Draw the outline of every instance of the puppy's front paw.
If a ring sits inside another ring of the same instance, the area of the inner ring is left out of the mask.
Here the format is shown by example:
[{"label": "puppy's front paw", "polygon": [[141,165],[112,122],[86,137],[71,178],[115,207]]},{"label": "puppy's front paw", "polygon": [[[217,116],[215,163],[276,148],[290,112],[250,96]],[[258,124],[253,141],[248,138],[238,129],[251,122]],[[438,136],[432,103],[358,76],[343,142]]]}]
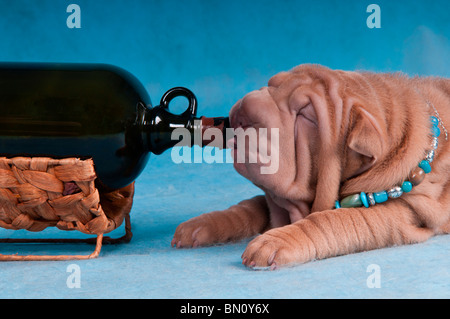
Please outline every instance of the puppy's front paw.
[{"label": "puppy's front paw", "polygon": [[181,248],[204,246],[213,244],[216,240],[214,233],[214,225],[205,216],[201,215],[180,224],[177,228],[171,243],[172,247]]},{"label": "puppy's front paw", "polygon": [[246,266],[252,268],[263,268],[274,270],[281,266],[289,264],[306,262],[307,258],[306,254],[304,252],[304,247],[295,240],[289,233],[289,226],[273,229],[257,237],[250,242],[242,255],[242,263]]}]

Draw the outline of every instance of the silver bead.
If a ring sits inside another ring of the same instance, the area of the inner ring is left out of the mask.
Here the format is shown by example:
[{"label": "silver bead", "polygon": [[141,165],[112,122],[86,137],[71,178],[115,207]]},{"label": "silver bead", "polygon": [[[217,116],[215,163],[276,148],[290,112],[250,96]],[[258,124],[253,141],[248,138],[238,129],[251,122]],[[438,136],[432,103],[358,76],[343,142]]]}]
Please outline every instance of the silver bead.
[{"label": "silver bead", "polygon": [[396,198],[400,197],[403,193],[403,191],[401,187],[400,186],[396,186],[387,191],[389,197],[392,198]]},{"label": "silver bead", "polygon": [[370,206],[374,206],[376,204],[373,193],[367,193],[367,198],[369,202]]},{"label": "silver bead", "polygon": [[427,152],[425,160],[426,159],[429,163],[433,162],[435,156],[435,152],[436,151],[432,150],[428,152]]},{"label": "silver bead", "polygon": [[437,137],[434,137],[432,138],[431,147],[434,149],[432,150],[436,150],[438,146],[438,139]]}]

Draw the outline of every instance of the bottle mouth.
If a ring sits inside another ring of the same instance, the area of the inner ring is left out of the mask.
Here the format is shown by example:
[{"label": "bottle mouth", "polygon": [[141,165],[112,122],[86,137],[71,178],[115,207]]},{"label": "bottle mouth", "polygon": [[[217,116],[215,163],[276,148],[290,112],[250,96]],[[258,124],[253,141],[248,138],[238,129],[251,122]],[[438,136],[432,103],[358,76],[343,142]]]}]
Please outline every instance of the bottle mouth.
[{"label": "bottle mouth", "polygon": [[[163,95],[160,105],[148,109],[143,103],[139,103],[137,107],[137,115],[136,124],[142,128],[143,135],[143,141],[149,151],[157,155],[162,153],[168,149],[175,146],[190,146],[197,145],[202,147],[206,145],[221,148],[226,148],[226,129],[230,127],[230,122],[228,117],[196,117],[197,107],[197,101],[194,94],[190,90],[181,87],[177,87],[168,91]],[[189,107],[182,114],[175,114],[170,111],[169,106],[171,101],[177,96],[182,96],[187,98],[189,102]],[[177,129],[181,129],[176,132]]]},{"label": "bottle mouth", "polygon": [[[202,143],[204,147],[206,145],[221,148],[227,148],[226,137],[226,129],[230,127],[229,117],[200,117],[201,125]],[[218,134],[213,134],[217,132],[212,131],[208,132],[208,130],[212,130],[212,129],[216,130],[220,130],[222,133],[220,138],[216,138]]]}]

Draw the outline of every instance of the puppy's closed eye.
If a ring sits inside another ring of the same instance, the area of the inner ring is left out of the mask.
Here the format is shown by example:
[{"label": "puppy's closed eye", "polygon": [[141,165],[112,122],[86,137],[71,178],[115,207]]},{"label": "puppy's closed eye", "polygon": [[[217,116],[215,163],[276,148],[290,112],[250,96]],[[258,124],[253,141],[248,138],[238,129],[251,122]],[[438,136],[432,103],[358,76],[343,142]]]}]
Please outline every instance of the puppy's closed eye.
[{"label": "puppy's closed eye", "polygon": [[312,103],[310,103],[303,107],[298,111],[297,116],[300,116],[316,126],[317,126],[317,117],[313,106]]}]

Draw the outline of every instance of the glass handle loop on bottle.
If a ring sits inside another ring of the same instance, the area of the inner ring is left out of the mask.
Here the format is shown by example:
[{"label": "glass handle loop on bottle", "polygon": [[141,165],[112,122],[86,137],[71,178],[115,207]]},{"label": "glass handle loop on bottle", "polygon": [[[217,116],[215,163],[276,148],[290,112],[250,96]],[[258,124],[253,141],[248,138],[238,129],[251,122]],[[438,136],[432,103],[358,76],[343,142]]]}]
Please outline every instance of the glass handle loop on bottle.
[{"label": "glass handle loop on bottle", "polygon": [[186,111],[181,114],[181,117],[189,119],[196,116],[197,110],[197,100],[193,92],[186,88],[182,87],[176,87],[167,91],[162,97],[160,103],[160,107],[164,108],[168,110],[169,103],[176,97],[181,96],[185,97],[189,100],[189,105]]}]

